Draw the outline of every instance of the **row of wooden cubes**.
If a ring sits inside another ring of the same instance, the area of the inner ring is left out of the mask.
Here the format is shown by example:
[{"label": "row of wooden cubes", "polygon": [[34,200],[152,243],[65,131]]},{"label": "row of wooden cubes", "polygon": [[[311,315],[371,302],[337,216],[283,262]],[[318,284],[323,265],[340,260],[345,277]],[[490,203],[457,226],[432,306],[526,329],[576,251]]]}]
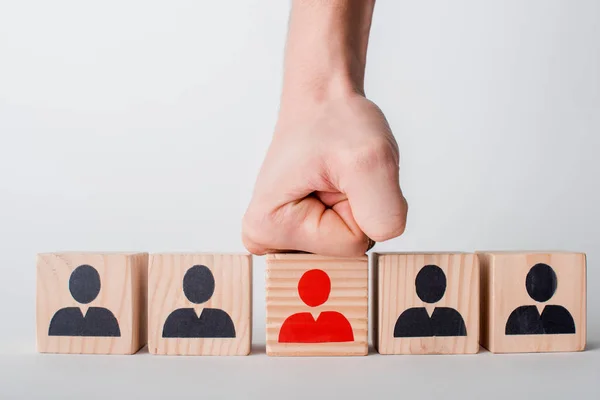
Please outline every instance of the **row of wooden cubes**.
[{"label": "row of wooden cubes", "polygon": [[252,257],[246,254],[208,254],[202,253],[182,254],[114,253],[70,253],[40,253],[37,258],[37,344],[39,352],[62,353],[114,354],[134,354],[147,343],[151,354],[203,355],[246,355],[250,353],[252,326]]},{"label": "row of wooden cubes", "polygon": [[[192,355],[245,355],[250,353],[252,337],[252,256],[244,254],[59,253],[38,254],[37,271],[37,339],[39,352],[110,354],[133,354],[146,344],[151,354]],[[580,351],[586,346],[586,260],[584,254],[557,252],[481,252],[476,253],[375,253],[373,257],[372,280],[373,341],[380,354],[461,354],[478,352],[480,343],[493,352]],[[294,253],[268,255],[266,277],[266,347],[268,355],[366,355],[368,351],[368,257],[336,258]]]}]

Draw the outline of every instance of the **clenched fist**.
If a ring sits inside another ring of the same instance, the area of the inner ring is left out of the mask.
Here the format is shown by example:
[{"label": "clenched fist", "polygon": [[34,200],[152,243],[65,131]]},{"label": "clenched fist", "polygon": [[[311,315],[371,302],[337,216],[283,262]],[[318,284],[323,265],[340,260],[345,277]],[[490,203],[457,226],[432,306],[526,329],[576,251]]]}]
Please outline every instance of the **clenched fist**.
[{"label": "clenched fist", "polygon": [[[242,236],[246,249],[255,254],[289,250],[300,250],[324,255],[353,256],[364,254],[372,242],[390,239],[404,233],[408,206],[399,186],[399,154],[397,144],[382,111],[362,94],[361,52],[366,54],[366,41],[352,40],[357,49],[343,44],[345,39],[353,37],[346,20],[355,20],[365,13],[364,2],[350,2],[358,11],[349,7],[340,15],[340,8],[329,10],[330,3],[294,1],[290,23],[282,104],[273,139],[259,174],[251,202],[243,219]],[[321,20],[330,29],[317,29],[316,35],[326,32],[333,37],[324,38],[313,47],[307,62],[304,53],[312,32],[295,35],[297,31]],[[324,7],[319,13],[315,8]],[[331,3],[347,3],[336,0]]]}]

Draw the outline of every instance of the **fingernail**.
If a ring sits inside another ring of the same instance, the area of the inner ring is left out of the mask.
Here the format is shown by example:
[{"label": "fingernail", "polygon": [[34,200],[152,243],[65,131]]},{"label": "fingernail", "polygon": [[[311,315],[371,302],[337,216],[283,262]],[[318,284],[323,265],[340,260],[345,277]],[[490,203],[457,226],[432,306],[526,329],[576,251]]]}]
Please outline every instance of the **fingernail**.
[{"label": "fingernail", "polygon": [[376,243],[375,241],[370,238],[368,238],[369,242],[368,241],[368,246],[367,251],[371,250],[374,246]]}]

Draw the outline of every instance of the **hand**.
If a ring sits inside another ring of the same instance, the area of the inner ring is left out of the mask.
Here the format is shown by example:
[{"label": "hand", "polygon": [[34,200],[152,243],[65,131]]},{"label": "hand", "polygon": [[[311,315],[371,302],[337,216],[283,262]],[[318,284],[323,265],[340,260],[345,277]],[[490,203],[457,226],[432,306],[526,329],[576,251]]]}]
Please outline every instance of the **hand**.
[{"label": "hand", "polygon": [[282,109],[273,139],[257,180],[253,197],[243,220],[243,241],[249,251],[256,254],[286,250],[298,250],[333,256],[354,256],[364,254],[369,245],[369,240],[382,241],[401,235],[406,227],[407,204],[399,185],[399,156],[398,147],[383,113],[377,106],[358,93],[353,93],[315,104],[292,109]]},{"label": "hand", "polygon": [[335,256],[353,256],[365,254],[372,242],[386,240],[402,234],[406,224],[407,204],[399,187],[399,159],[398,148],[384,115],[377,106],[365,98],[363,86],[369,32],[375,0],[335,0],[321,1],[293,0],[286,51],[285,69],[280,112],[274,136],[256,183],[253,197],[243,220],[242,237],[247,250],[255,254],[295,250]]}]

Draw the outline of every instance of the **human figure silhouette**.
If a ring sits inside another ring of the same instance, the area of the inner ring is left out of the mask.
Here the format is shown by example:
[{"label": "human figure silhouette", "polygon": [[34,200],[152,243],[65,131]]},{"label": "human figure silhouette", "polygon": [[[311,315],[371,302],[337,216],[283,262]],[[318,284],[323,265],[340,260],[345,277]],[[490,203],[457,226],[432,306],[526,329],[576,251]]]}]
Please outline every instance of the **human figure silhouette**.
[{"label": "human figure silhouette", "polygon": [[[394,329],[394,337],[422,337],[445,336],[467,336],[466,327],[463,319],[459,312],[453,308],[443,307],[435,307],[430,318],[425,307],[416,307],[405,310],[399,317],[396,322]],[[426,265],[419,272],[415,280],[416,293],[421,300],[427,303],[435,303],[442,299],[445,293],[447,283],[445,274],[441,268],[435,265]]]},{"label": "human figure silhouette", "polygon": [[[111,311],[105,308],[99,307],[89,307],[84,317],[80,307],[67,307],[59,310],[55,313],[50,323],[48,332],[49,336],[82,336],[105,337],[120,337],[121,333],[117,320]],[[83,304],[87,304],[91,302],[98,296],[101,286],[99,274],[96,269],[89,265],[79,265],[71,274],[69,282],[69,289],[72,296],[76,301]]]},{"label": "human figure silhouette", "polygon": [[[354,341],[353,330],[348,320],[341,313],[334,311],[322,311],[315,320],[310,312],[303,312],[294,314],[286,318],[280,330],[278,341],[282,343],[314,343],[337,342],[349,342]],[[304,273],[298,283],[298,293],[303,302],[310,307],[316,307],[325,303],[328,299],[331,289],[331,282],[329,277],[323,270],[313,269]]]},{"label": "human figure silhouette", "polygon": [[[574,334],[576,330],[573,318],[567,309],[559,305],[545,305],[541,315],[535,305],[525,305],[517,308],[511,313],[506,323],[505,332],[506,335],[529,335],[552,334]],[[527,275],[525,285],[529,296],[535,301],[543,303],[551,299],[555,292],[557,287],[557,278],[555,272],[549,265],[542,263],[538,263],[531,268]]]},{"label": "human figure silhouette", "polygon": [[[164,324],[162,336],[165,338],[235,338],[236,334],[234,325],[232,319],[224,310],[213,308],[203,308],[199,317],[193,308],[181,308],[174,311],[169,315]],[[193,265],[185,274],[183,280],[183,290],[186,297],[189,301],[195,304],[200,304],[206,302],[212,297],[215,287],[215,282],[213,274],[207,266],[201,265]]]}]

